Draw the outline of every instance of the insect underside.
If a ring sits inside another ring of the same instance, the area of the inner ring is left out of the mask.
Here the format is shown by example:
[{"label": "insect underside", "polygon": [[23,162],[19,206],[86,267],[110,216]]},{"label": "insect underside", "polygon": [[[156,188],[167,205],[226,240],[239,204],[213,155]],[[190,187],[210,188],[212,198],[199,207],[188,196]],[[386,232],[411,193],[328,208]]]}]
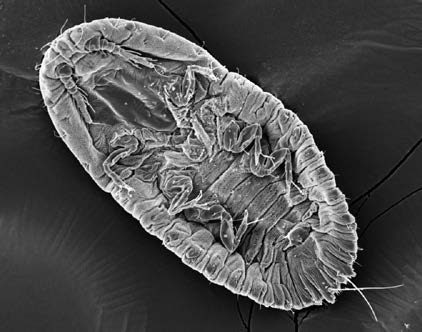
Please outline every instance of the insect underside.
[{"label": "insect underside", "polygon": [[136,218],[147,231],[156,236],[187,265],[200,272],[212,282],[224,286],[236,294],[244,295],[263,305],[287,310],[300,309],[326,301],[332,303],[340,286],[355,275],[353,268],[357,250],[356,222],[348,210],[345,197],[337,187],[333,173],[329,169],[308,128],[295,113],[285,108],[281,101],[238,74],[230,72],[204,50],[182,38],[162,29],[132,21],[105,19],[86,23],[68,30],[51,43],[40,70],[40,87],[51,117],[61,137],[102,189],[111,193],[118,203]]}]

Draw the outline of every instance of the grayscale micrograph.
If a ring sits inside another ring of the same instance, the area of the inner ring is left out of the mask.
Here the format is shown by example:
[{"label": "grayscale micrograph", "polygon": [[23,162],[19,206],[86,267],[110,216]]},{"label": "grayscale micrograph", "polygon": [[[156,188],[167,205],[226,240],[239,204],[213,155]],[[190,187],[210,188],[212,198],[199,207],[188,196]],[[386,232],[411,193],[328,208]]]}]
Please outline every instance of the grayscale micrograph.
[{"label": "grayscale micrograph", "polygon": [[295,113],[285,108],[281,101],[238,74],[228,71],[203,49],[168,31],[138,22],[107,18],[70,28],[52,42],[45,54],[40,69],[40,88],[49,113],[60,136],[101,188],[111,193],[124,209],[132,214],[148,232],[158,237],[189,266],[201,272],[212,282],[226,287],[236,294],[246,295],[261,305],[288,310],[323,304],[322,300],[333,303],[340,285],[355,275],[352,267],[357,251],[356,222],[349,212],[345,197],[336,186],[334,175],[329,169],[308,128]]},{"label": "grayscale micrograph", "polygon": [[0,221],[2,276],[0,280],[0,331],[93,331],[189,331],[300,332],[339,331],[422,331],[422,227],[420,223],[422,151],[422,57],[422,4],[416,1],[297,2],[261,1],[191,1],[187,0],[55,2],[16,2],[0,1],[1,41],[2,169]]}]

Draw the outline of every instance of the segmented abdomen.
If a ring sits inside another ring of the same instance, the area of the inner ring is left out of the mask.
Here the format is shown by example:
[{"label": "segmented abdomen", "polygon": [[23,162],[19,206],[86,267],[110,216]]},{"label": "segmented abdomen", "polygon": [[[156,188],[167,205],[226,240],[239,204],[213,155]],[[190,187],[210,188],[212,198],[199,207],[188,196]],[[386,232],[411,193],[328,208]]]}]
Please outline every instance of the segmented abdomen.
[{"label": "segmented abdomen", "polygon": [[66,31],[52,42],[44,57],[40,72],[40,87],[51,118],[61,137],[86,170],[102,189],[111,193],[117,202],[137,219],[148,232],[156,236],[188,266],[201,272],[211,281],[250,298],[263,305],[287,310],[302,308],[327,301],[333,304],[338,287],[356,274],[353,270],[357,249],[356,224],[343,195],[336,185],[335,180],[306,125],[277,99],[240,75],[230,72],[202,48],[168,31],[138,22],[115,19],[103,19],[79,25]]}]

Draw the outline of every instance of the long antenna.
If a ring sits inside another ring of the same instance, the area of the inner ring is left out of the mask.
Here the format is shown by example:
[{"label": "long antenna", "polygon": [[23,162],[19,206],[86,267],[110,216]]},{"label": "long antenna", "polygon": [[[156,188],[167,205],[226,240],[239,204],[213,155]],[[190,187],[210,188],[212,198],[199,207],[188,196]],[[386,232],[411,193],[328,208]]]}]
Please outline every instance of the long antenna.
[{"label": "long antenna", "polygon": [[365,296],[363,293],[350,279],[346,278],[346,279],[353,287],[363,298],[369,307],[373,315],[376,322],[378,322],[378,318],[377,317],[374,310],[369,301]]},{"label": "long antenna", "polygon": [[[403,286],[405,285],[402,284],[393,286],[379,287],[359,287],[360,290],[378,290],[391,289],[398,288]],[[356,291],[356,289],[354,288],[339,288],[337,289],[333,289],[331,290],[338,291]]]},{"label": "long antenna", "polygon": [[403,284],[391,286],[379,287],[362,287],[360,288],[355,285],[349,278],[345,278],[347,282],[351,284],[354,288],[330,288],[330,290],[338,292],[345,291],[357,291],[362,297],[365,301],[369,307],[374,318],[377,323],[378,319],[373,308],[368,300],[363,293],[362,290],[378,290],[393,289],[397,288],[402,287],[405,285]]}]

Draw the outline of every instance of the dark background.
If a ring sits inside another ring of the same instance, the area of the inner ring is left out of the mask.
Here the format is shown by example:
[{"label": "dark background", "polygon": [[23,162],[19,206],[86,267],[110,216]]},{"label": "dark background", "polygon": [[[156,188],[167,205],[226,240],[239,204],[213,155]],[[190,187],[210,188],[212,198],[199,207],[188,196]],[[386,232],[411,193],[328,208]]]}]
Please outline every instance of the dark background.
[{"label": "dark background", "polygon": [[[0,1],[0,332],[111,331],[302,331],[422,331],[422,72],[422,5],[420,1],[284,1],[280,0],[230,1],[168,0],[164,3],[152,0],[86,1],[7,1]],[[151,236],[107,194],[101,191],[85,172],[55,132],[38,91],[38,73],[34,68],[42,59],[41,47],[56,37],[67,19],[66,29],[84,21],[84,4],[86,4],[86,20],[107,17],[133,19],[165,28],[200,44],[203,40],[208,51],[230,70],[239,72],[277,96],[309,126],[330,167],[337,176],[338,185],[348,197],[359,226],[359,252],[356,268],[358,275],[353,281],[360,287],[405,284],[401,289],[365,291],[379,318],[379,324],[375,323],[363,299],[355,292],[344,292],[335,304],[295,314],[259,306],[207,281],[203,276],[185,266],[155,238]],[[237,306],[243,314],[243,324]]]}]

